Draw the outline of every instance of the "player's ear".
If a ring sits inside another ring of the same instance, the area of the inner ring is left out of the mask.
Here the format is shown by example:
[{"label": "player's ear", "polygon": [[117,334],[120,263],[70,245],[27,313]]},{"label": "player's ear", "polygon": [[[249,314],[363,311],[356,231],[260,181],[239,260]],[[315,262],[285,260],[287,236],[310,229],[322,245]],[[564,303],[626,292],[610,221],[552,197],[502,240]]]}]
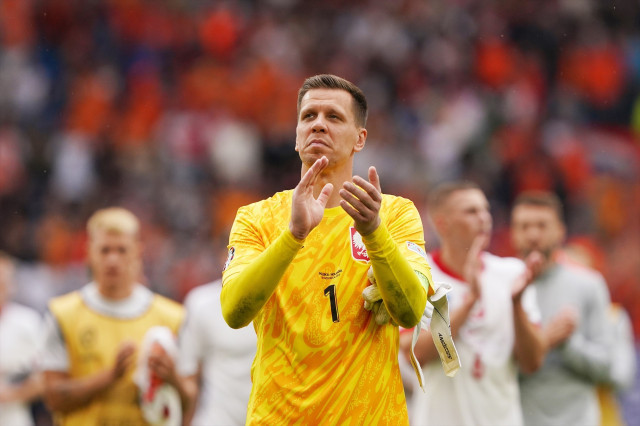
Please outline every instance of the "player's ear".
[{"label": "player's ear", "polygon": [[444,215],[439,211],[434,211],[430,216],[431,222],[434,228],[439,235],[441,235],[445,228],[446,224],[446,219]]},{"label": "player's ear", "polygon": [[358,137],[354,146],[354,151],[357,152],[361,151],[364,148],[366,140],[367,134],[367,130],[364,128],[359,128],[358,131]]},{"label": "player's ear", "polygon": [[562,243],[566,240],[566,233],[567,233],[565,224],[560,221],[558,223],[558,240],[561,244]]}]

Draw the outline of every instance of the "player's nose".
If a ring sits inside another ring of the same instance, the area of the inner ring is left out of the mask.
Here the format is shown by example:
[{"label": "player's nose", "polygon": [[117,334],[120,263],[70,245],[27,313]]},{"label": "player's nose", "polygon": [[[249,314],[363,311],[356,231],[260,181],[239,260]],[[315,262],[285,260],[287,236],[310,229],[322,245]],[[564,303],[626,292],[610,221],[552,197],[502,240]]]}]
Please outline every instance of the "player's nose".
[{"label": "player's nose", "polygon": [[325,132],[327,128],[326,123],[324,119],[320,113],[313,122],[312,125],[312,131],[317,132]]}]

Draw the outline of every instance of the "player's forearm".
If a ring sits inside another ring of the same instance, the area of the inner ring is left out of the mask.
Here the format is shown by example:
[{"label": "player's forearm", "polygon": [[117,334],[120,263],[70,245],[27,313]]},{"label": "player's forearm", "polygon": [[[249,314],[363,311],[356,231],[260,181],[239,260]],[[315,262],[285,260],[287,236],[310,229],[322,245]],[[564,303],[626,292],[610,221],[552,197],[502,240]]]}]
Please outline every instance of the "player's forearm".
[{"label": "player's forearm", "polygon": [[70,378],[67,373],[55,372],[44,372],[44,398],[47,405],[52,411],[63,412],[68,412],[88,404],[91,400],[110,386],[114,381],[114,375],[112,370],[106,370],[91,376],[80,378]]},{"label": "player's forearm", "polygon": [[196,375],[189,376],[177,377],[176,378],[175,382],[171,383],[177,390],[180,396],[183,415],[183,425],[190,425],[194,413],[199,390],[198,381],[198,376]]},{"label": "player's forearm", "polygon": [[451,332],[453,338],[457,338],[459,334],[459,331],[466,322],[468,318],[470,313],[478,299],[470,292],[465,294],[462,302],[456,309],[451,312],[450,319]]},{"label": "player's forearm", "polygon": [[[431,335],[427,330],[423,330],[420,335],[415,347],[414,352],[421,365],[438,360],[439,360],[439,355]],[[460,329],[467,319],[477,299],[469,294],[456,310],[452,311],[450,317],[450,325],[453,339],[457,337]]]},{"label": "player's forearm", "polygon": [[611,347],[611,330],[607,328],[607,313],[610,303],[604,280],[595,290],[592,306],[588,315],[582,319],[584,330],[576,330],[560,347],[560,351],[564,364],[570,369],[579,375],[596,383],[605,383],[609,380],[611,368],[613,361]]},{"label": "player's forearm", "polygon": [[[420,335],[413,350],[418,361],[423,366],[431,362],[440,359],[434,343],[430,331],[422,329]],[[409,360],[410,354],[412,333],[407,333],[409,340],[408,345],[404,349],[405,354]]]},{"label": "player's forearm", "polygon": [[400,325],[406,328],[410,328],[416,325],[420,319],[425,308],[427,299],[427,291],[411,266],[401,253],[385,226],[381,224],[373,233],[362,237],[373,267],[375,278],[385,304],[392,318]]},{"label": "player's forearm", "polygon": [[636,356],[633,334],[633,329],[629,317],[625,312],[620,310],[617,313],[614,326],[616,328],[611,332],[619,340],[614,343],[616,347],[616,355],[612,358],[609,382],[617,391],[621,391],[629,389],[633,386],[635,380],[637,367]]},{"label": "player's forearm", "polygon": [[166,353],[150,357],[150,372],[160,378],[162,382],[172,386],[179,394],[183,413],[189,412],[195,404],[198,391],[198,375],[186,376],[181,376],[176,369],[173,359]]},{"label": "player's forearm", "polygon": [[31,374],[29,377],[17,384],[8,384],[3,387],[0,384],[0,402],[4,403],[15,402],[20,402],[20,403],[32,401],[41,395],[43,390],[43,382],[41,374]]},{"label": "player's forearm", "polygon": [[41,396],[44,388],[44,384],[42,376],[40,373],[35,373],[30,376],[23,382],[19,385],[17,387],[15,396],[17,401],[24,402],[28,402],[33,400]]},{"label": "player's forearm", "polygon": [[539,328],[530,322],[526,313],[523,308],[519,299],[513,302],[513,308],[515,335],[514,353],[521,371],[526,374],[532,374],[540,368],[544,360],[546,353],[546,347],[544,339]]},{"label": "player's forearm", "polygon": [[579,375],[596,383],[606,383],[610,377],[611,359],[609,348],[606,341],[590,341],[582,335],[578,333],[574,333],[561,347],[560,352],[565,365],[570,369]]},{"label": "player's forearm", "polygon": [[226,281],[221,292],[221,303],[223,316],[228,325],[233,328],[240,328],[249,324],[266,303],[275,290],[282,277],[302,246],[302,243],[294,238],[287,228],[274,242],[251,263],[238,274]]}]

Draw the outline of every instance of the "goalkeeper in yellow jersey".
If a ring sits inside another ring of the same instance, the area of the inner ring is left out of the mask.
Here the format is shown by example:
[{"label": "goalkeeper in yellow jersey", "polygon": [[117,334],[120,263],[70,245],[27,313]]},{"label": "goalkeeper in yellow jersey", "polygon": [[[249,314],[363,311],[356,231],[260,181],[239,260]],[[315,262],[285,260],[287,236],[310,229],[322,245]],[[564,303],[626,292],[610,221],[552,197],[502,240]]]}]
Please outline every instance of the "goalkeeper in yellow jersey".
[{"label": "goalkeeper in yellow jersey", "polygon": [[[295,189],[277,193],[270,198],[239,209],[231,232],[221,298],[223,315],[230,326],[240,328],[252,322],[258,337],[256,357],[252,369],[253,387],[247,414],[247,424],[408,424],[405,398],[398,363],[398,325],[409,328],[419,323],[431,288],[430,269],[425,257],[423,227],[417,210],[410,200],[381,193],[379,177],[374,167],[369,167],[367,179],[353,175],[353,157],[365,147],[367,107],[365,96],[359,88],[344,79],[331,75],[318,75],[307,79],[299,91],[295,148],[302,161],[301,180]],[[382,301],[365,310],[362,292],[370,283],[366,275],[371,266]],[[373,319],[384,308],[393,320],[381,325]]]}]

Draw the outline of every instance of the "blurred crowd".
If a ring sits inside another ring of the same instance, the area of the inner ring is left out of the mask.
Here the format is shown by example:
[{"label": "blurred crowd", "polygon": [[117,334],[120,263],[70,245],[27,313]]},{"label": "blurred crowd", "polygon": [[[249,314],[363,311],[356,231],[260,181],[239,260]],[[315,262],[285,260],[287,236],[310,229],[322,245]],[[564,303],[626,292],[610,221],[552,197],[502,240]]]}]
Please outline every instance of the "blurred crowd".
[{"label": "blurred crowd", "polygon": [[[504,256],[513,253],[508,241],[508,211],[514,196],[526,189],[552,189],[565,203],[571,241],[608,280],[613,300],[625,306],[634,321],[636,337],[640,337],[640,109],[640,4],[631,1],[567,0],[369,0],[305,2],[299,0],[227,1],[161,0],[0,0],[0,248],[21,259],[16,299],[42,310],[50,297],[77,288],[87,281],[84,222],[96,208],[118,204],[133,210],[144,222],[146,279],[152,289],[180,301],[189,289],[219,277],[229,230],[237,207],[298,183],[298,157],[294,149],[296,88],[310,75],[327,72],[348,78],[362,88],[370,101],[367,147],[357,160],[356,170],[377,165],[384,191],[410,197],[424,214],[426,193],[434,183],[459,177],[477,181],[489,196],[497,226],[491,250]],[[436,243],[424,215],[428,246]]]}]

